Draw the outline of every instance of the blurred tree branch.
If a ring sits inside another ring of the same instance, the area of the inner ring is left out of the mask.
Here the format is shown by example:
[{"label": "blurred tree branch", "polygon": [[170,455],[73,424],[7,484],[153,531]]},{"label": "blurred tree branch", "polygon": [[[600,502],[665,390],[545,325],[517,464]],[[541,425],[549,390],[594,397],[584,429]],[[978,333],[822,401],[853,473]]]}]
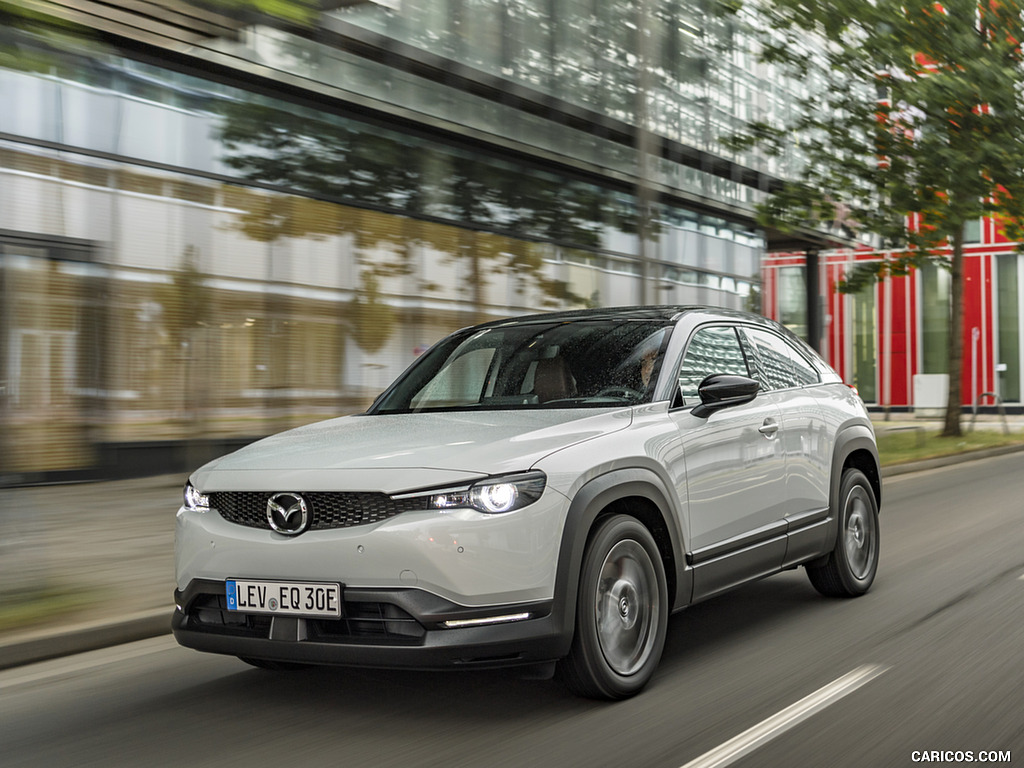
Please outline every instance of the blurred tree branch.
[{"label": "blurred tree branch", "polygon": [[760,59],[809,85],[792,116],[775,121],[753,121],[728,141],[736,151],[756,146],[777,157],[795,145],[804,160],[789,182],[760,208],[761,221],[776,227],[817,226],[840,219],[853,231],[875,235],[883,254],[849,273],[840,288],[852,292],[934,260],[952,272],[948,360],[949,390],[944,435],[960,435],[963,328],[963,261],[966,224],[985,216],[995,217],[1007,239],[1021,241],[1024,218],[1024,91],[1021,87],[1024,2],[1017,0],[980,3],[976,0],[908,0],[897,4],[865,0],[766,0],[758,3]]}]

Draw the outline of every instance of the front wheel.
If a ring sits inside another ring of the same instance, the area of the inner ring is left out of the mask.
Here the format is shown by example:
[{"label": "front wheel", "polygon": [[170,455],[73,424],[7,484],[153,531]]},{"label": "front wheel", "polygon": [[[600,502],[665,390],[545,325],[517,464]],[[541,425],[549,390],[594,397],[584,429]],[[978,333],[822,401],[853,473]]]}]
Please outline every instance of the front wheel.
[{"label": "front wheel", "polygon": [[879,557],[879,535],[878,508],[874,492],[864,473],[854,468],[847,468],[842,475],[839,497],[838,534],[835,546],[823,564],[806,568],[811,584],[825,596],[856,597],[866,593],[872,585],[877,569]]},{"label": "front wheel", "polygon": [[592,534],[584,555],[577,600],[575,633],[570,653],[559,665],[561,676],[574,693],[592,698],[623,699],[638,693],[651,678],[663,651],[667,626],[668,606],[667,584],[660,552],[650,532],[633,517],[616,515],[601,522]]}]

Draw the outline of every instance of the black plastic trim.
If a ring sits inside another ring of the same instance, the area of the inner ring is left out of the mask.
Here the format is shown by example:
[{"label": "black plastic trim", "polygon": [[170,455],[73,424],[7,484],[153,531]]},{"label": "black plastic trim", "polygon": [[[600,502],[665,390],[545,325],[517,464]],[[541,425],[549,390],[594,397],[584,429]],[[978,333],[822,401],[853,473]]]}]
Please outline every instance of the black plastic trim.
[{"label": "black plastic trim", "polygon": [[881,472],[876,443],[871,429],[867,424],[853,423],[840,429],[837,434],[831,465],[831,483],[829,505],[831,512],[828,540],[834,542],[838,533],[838,517],[835,513],[839,504],[839,495],[843,466],[850,455],[857,451],[864,450],[873,458],[873,477],[871,472],[867,473],[876,496],[876,504],[880,513],[882,500],[881,487]]},{"label": "black plastic trim", "polygon": [[787,549],[788,537],[783,531],[776,535],[710,560],[706,560],[694,567],[694,602],[706,599],[748,582],[779,572]]},{"label": "black plastic trim", "polygon": [[[181,645],[201,651],[256,658],[316,664],[365,666],[387,668],[446,669],[474,667],[504,667],[552,661],[565,655],[572,637],[563,637],[564,620],[552,612],[551,601],[472,607],[461,606],[419,589],[345,589],[345,602],[384,602],[399,606],[426,627],[425,635],[414,643],[385,645],[363,640],[356,642],[328,642],[315,639],[272,640],[267,637],[245,636],[191,626],[188,615],[191,602],[200,595],[218,594],[224,590],[223,581],[194,579],[184,590],[175,590],[175,602],[185,610],[176,610],[172,618],[172,633]],[[530,611],[536,618],[510,623],[449,629],[441,627],[444,621]]]},{"label": "black plastic trim", "polygon": [[653,472],[639,468],[612,470],[590,481],[576,493],[571,503],[563,530],[556,575],[554,613],[567,623],[563,628],[570,641],[574,630],[575,608],[583,557],[590,533],[601,512],[617,501],[631,497],[644,498],[656,507],[668,532],[674,565],[675,594],[669,596],[672,609],[676,610],[689,604],[692,594],[692,571],[686,562],[683,536],[679,529],[678,514],[669,500],[670,496],[662,481]]},{"label": "black plastic trim", "polygon": [[833,543],[828,538],[828,532],[832,522],[832,518],[826,515],[818,518],[811,522],[789,530],[787,537],[787,546],[783,568],[792,567],[816,558],[830,551]]},{"label": "black plastic trim", "polygon": [[787,521],[780,520],[760,528],[695,551],[687,555],[688,562],[694,566],[699,566],[708,562],[719,559],[784,536],[789,528]]}]

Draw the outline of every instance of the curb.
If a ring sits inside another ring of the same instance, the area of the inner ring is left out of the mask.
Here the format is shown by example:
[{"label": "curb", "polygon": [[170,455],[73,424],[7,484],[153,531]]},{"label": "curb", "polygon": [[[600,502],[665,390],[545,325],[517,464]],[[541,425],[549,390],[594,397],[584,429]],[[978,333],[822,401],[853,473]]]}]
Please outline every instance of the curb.
[{"label": "curb", "polygon": [[57,631],[43,629],[17,634],[5,639],[0,639],[0,670],[145,639],[169,633],[172,613],[174,606],[132,614],[115,620],[102,620],[74,625]]}]

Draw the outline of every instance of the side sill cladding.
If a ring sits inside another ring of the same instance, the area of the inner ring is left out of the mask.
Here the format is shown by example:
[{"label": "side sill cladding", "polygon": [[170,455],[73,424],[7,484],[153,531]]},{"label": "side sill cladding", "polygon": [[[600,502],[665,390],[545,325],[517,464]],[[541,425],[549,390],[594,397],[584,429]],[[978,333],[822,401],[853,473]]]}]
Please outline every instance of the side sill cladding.
[{"label": "side sill cladding", "polygon": [[684,607],[691,602],[693,581],[692,569],[687,565],[678,520],[669,501],[669,493],[658,476],[647,470],[637,468],[615,470],[593,479],[580,489],[571,502],[562,536],[557,567],[553,614],[564,617],[569,624],[566,629],[568,637],[572,638],[580,571],[589,533],[601,512],[617,501],[632,497],[638,497],[649,501],[656,510],[667,533],[674,563],[674,574],[666,574],[675,585],[673,610]]}]

